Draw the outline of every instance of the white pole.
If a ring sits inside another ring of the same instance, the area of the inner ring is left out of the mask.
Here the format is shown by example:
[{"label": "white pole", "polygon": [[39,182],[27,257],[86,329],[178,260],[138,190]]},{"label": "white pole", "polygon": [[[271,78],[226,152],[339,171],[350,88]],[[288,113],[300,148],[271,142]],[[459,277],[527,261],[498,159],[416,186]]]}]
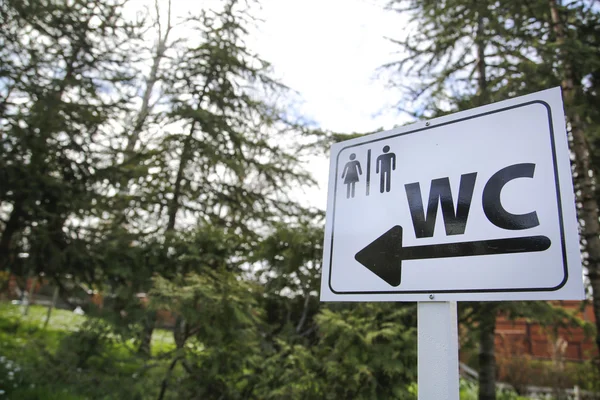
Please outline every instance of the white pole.
[{"label": "white pole", "polygon": [[459,400],[458,337],[457,316],[457,302],[418,302],[418,400]]}]

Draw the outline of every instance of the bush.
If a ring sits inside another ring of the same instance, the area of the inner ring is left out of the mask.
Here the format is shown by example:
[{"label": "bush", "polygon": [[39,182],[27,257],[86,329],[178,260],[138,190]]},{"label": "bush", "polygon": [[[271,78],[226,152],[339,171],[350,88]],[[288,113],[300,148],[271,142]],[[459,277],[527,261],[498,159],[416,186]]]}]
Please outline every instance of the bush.
[{"label": "bush", "polygon": [[25,400],[84,400],[85,398],[67,392],[66,390],[49,387],[41,387],[29,386],[31,387],[18,389],[13,393],[11,397],[16,399]]},{"label": "bush", "polygon": [[23,385],[23,376],[21,367],[14,361],[10,360],[3,356],[0,356],[0,395],[9,394],[13,393],[16,389]]},{"label": "bush", "polygon": [[101,320],[93,319],[88,319],[80,329],[68,335],[62,340],[56,353],[56,359],[62,364],[71,368],[80,369],[85,368],[89,360],[93,357],[98,357],[102,356],[110,345],[112,341],[111,333],[112,333],[110,326]]}]

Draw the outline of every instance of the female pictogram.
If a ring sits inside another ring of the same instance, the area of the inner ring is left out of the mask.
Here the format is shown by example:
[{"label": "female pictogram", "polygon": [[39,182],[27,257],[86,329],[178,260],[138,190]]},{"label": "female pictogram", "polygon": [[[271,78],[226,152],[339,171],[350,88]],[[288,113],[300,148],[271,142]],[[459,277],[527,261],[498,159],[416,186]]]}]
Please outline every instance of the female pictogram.
[{"label": "female pictogram", "polygon": [[347,198],[354,197],[355,195],[355,185],[359,180],[359,175],[362,175],[362,170],[359,162],[355,160],[357,155],[353,153],[349,157],[351,161],[347,162],[342,173],[341,178],[345,177],[344,182],[347,186]]}]

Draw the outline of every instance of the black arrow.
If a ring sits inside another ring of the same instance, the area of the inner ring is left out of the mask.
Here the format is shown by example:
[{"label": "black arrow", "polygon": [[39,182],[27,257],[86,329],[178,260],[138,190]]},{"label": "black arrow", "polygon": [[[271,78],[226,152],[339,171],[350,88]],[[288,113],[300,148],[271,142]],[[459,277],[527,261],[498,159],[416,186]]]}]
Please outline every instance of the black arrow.
[{"label": "black arrow", "polygon": [[392,286],[398,286],[401,282],[401,273],[402,261],[409,260],[488,255],[546,251],[552,243],[547,236],[535,236],[465,242],[407,247],[402,247],[402,226],[396,225],[360,251],[355,256],[356,260]]}]

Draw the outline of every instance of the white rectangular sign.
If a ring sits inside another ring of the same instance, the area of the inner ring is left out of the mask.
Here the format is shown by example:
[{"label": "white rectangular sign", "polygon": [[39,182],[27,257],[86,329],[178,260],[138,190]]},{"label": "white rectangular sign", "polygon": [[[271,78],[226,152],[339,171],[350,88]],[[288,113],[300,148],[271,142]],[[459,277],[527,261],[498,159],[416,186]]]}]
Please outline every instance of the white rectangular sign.
[{"label": "white rectangular sign", "polygon": [[584,294],[578,232],[566,129],[560,89],[556,88],[424,122],[351,140],[332,145],[331,156],[321,292],[322,301],[413,301],[582,299]]}]

